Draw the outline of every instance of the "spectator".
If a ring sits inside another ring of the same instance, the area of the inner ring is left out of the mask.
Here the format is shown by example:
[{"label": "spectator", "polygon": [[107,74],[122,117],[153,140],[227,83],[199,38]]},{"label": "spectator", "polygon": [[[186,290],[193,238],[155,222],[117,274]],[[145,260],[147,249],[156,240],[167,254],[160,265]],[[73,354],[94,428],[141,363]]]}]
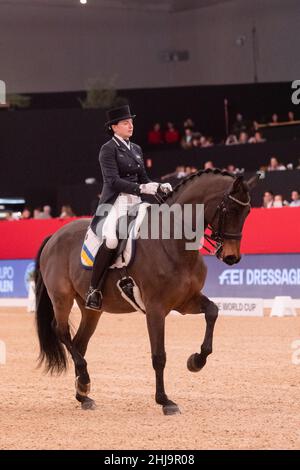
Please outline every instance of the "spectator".
[{"label": "spectator", "polygon": [[193,134],[192,145],[193,148],[196,148],[200,146],[200,143],[201,133],[197,132]]},{"label": "spectator", "polygon": [[270,160],[269,165],[267,169],[267,171],[279,171],[286,170],[286,167],[278,162],[278,159],[275,157],[271,157]]},{"label": "spectator", "polygon": [[63,205],[61,209],[61,213],[59,217],[62,218],[66,218],[75,217],[75,215],[70,205]]},{"label": "spectator", "polygon": [[198,170],[197,169],[195,166],[186,166],[185,169],[185,176],[190,176],[192,174],[197,173]]},{"label": "spectator", "polygon": [[30,313],[34,313],[36,309],[36,304],[35,287],[35,270],[31,270],[33,271],[30,271],[27,278],[28,284],[28,289],[27,308],[27,312]]},{"label": "spectator", "polygon": [[262,207],[267,208],[272,208],[274,203],[274,195],[272,191],[265,191],[263,197],[263,203]]},{"label": "spectator", "polygon": [[185,168],[182,164],[182,166],[177,166],[176,169],[176,176],[177,178],[181,178],[186,176]]},{"label": "spectator", "polygon": [[266,142],[266,138],[264,138],[262,132],[260,131],[256,131],[254,136],[256,141],[256,143],[261,143]]},{"label": "spectator", "polygon": [[[170,173],[162,176],[161,179],[161,181],[171,180],[172,178],[179,179],[180,179],[186,176],[185,169],[186,168],[182,165],[178,166],[177,165],[175,172]],[[173,184],[177,184],[176,182]]]},{"label": "spectator", "polygon": [[163,137],[162,135],[160,123],[155,123],[152,129],[148,133],[148,144],[151,145],[156,146],[154,145],[159,145],[163,144]]},{"label": "spectator", "polygon": [[266,171],[267,173],[267,167],[266,165],[262,165],[259,167],[259,171],[263,174],[263,179],[265,176]]},{"label": "spectator", "polygon": [[283,207],[284,203],[283,200],[283,196],[280,194],[278,194],[274,196],[274,200],[273,205],[274,209],[275,207],[278,208]]},{"label": "spectator", "polygon": [[213,169],[215,168],[213,163],[212,161],[208,161],[204,163],[204,170],[209,169]]},{"label": "spectator", "polygon": [[239,138],[238,143],[240,144],[244,144],[248,143],[248,136],[247,132],[244,132],[244,131],[239,134]]},{"label": "spectator", "polygon": [[298,164],[296,168],[298,170],[300,170],[300,158],[298,158]]},{"label": "spectator", "polygon": [[229,134],[225,142],[225,145],[234,145],[238,144],[238,142],[237,138],[235,134]]},{"label": "spectator", "polygon": [[294,112],[293,111],[289,111],[288,114],[288,121],[290,122],[294,122],[295,120]]},{"label": "spectator", "polygon": [[237,168],[234,164],[230,164],[226,167],[226,171],[230,172],[228,173],[236,174],[240,174],[244,172],[244,171],[243,167],[242,169]]},{"label": "spectator", "polygon": [[184,121],[183,126],[184,129],[188,128],[192,130],[194,129],[195,125],[192,119],[190,118],[188,118]]},{"label": "spectator", "polygon": [[199,140],[199,143],[202,148],[204,148],[208,147],[213,146],[213,142],[211,137],[209,137],[201,136]]},{"label": "spectator", "polygon": [[33,214],[33,218],[35,219],[39,219],[41,214],[41,209],[42,208],[38,207],[34,209]]},{"label": "spectator", "polygon": [[199,138],[198,138],[194,136],[192,140],[192,148],[196,148],[199,147]]},{"label": "spectator", "polygon": [[11,221],[15,220],[13,216],[13,212],[11,211],[7,211],[5,216],[5,220],[7,221]]},{"label": "spectator", "polygon": [[185,172],[186,176],[188,176],[192,174],[192,167],[190,166],[186,166],[185,168]]},{"label": "spectator", "polygon": [[293,190],[291,193],[291,198],[292,202],[288,205],[291,207],[300,207],[300,194],[298,190]]},{"label": "spectator", "polygon": [[23,210],[20,218],[23,219],[30,219],[32,218],[32,214],[30,209],[26,208],[23,209]]},{"label": "spectator", "polygon": [[271,117],[271,121],[270,124],[275,125],[277,125],[279,121],[279,118],[277,113],[273,113]]},{"label": "spectator", "polygon": [[236,169],[235,165],[231,164],[229,164],[226,169],[227,171],[233,174],[235,173]]},{"label": "spectator", "polygon": [[43,211],[40,213],[38,218],[41,219],[48,219],[52,218],[51,213],[51,206],[47,205],[46,205],[43,207]]},{"label": "spectator", "polygon": [[173,124],[174,123],[168,122],[167,125],[167,130],[165,133],[165,142],[169,145],[174,145],[178,144],[180,136],[178,131],[175,128]]},{"label": "spectator", "polygon": [[241,132],[245,132],[248,131],[248,127],[247,123],[244,119],[241,113],[237,113],[236,116],[236,120],[233,125],[232,128],[232,133],[236,135],[237,136],[239,136]]},{"label": "spectator", "polygon": [[264,139],[261,132],[260,131],[256,131],[253,137],[252,137],[247,141],[250,143],[262,143],[266,141],[266,139]]},{"label": "spectator", "polygon": [[193,147],[193,137],[192,130],[189,128],[185,128],[184,133],[184,135],[181,140],[181,147],[186,150],[187,149],[189,149]]}]

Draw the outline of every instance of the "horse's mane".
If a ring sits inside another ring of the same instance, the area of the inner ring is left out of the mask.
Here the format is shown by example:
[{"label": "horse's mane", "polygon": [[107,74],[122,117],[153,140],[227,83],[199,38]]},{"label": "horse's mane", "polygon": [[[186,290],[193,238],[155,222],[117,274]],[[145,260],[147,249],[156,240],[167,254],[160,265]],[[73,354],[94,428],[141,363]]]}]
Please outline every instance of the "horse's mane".
[{"label": "horse's mane", "polygon": [[200,170],[196,172],[183,178],[173,189],[173,191],[168,194],[164,197],[164,202],[168,202],[170,199],[174,197],[179,190],[189,182],[196,178],[201,176],[204,174],[209,174],[211,173],[216,175],[229,176],[233,178],[233,180],[236,176],[226,170],[222,170],[217,168],[212,169],[208,168],[210,169]]}]

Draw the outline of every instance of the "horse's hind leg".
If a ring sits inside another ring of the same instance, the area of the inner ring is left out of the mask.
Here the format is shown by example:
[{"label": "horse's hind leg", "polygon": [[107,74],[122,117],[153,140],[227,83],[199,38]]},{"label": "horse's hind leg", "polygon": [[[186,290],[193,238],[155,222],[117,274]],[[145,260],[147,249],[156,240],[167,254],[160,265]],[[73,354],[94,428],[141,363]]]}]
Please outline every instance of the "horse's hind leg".
[{"label": "horse's hind leg", "polygon": [[79,362],[79,365],[75,363],[75,372],[76,380],[75,384],[76,392],[76,399],[80,402],[83,409],[94,409],[96,405],[92,399],[88,397],[90,390],[90,379],[87,368],[87,363],[84,358],[87,349],[88,343],[97,326],[101,313],[102,312],[92,311],[85,308],[83,300],[80,298],[76,298],[79,307],[81,311],[82,317],[80,325],[76,334],[73,339],[72,344],[73,351],[76,351],[81,357],[83,361]]},{"label": "horse's hind leg", "polygon": [[[54,326],[58,337],[65,346],[71,355],[75,366],[75,370],[80,371],[80,375],[82,378],[83,383],[89,383],[89,377],[87,371],[87,364],[85,360],[74,345],[71,337],[69,325],[69,317],[75,296],[73,292],[56,292],[52,297],[52,302],[55,313],[56,322]],[[93,400],[89,399],[88,398],[86,408],[93,408],[94,404]]]},{"label": "horse's hind leg", "polygon": [[191,311],[188,313],[197,313],[204,312],[205,314],[206,325],[205,336],[201,348],[200,354],[198,353],[192,354],[187,361],[187,365],[188,369],[192,372],[197,372],[203,368],[206,363],[207,356],[212,353],[212,347],[214,327],[218,316],[218,308],[216,304],[215,304],[206,297],[200,294],[200,295],[195,296],[191,303],[191,309],[193,304],[197,311],[195,312]]}]

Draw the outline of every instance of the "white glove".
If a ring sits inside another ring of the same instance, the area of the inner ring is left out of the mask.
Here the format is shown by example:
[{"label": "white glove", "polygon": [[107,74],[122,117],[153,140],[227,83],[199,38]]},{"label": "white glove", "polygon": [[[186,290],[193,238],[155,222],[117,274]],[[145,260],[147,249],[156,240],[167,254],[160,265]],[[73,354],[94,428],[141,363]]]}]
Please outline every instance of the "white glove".
[{"label": "white glove", "polygon": [[170,183],[163,183],[165,184],[161,184],[160,187],[163,192],[167,194],[167,193],[172,192],[173,189]]},{"label": "white glove", "polygon": [[157,188],[158,190],[159,183],[151,182],[146,184],[142,184],[138,187],[140,187],[140,192],[143,194],[155,195],[157,192]]}]

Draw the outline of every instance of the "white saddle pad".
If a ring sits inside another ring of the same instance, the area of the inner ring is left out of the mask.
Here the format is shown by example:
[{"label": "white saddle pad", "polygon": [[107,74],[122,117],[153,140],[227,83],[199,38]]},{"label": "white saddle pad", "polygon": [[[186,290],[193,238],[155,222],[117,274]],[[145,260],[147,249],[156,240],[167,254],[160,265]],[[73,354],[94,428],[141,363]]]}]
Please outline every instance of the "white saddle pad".
[{"label": "white saddle pad", "polygon": [[[126,245],[124,251],[119,256],[114,263],[110,268],[120,268],[128,265],[130,262],[133,255],[133,244],[135,239],[138,238],[138,233],[141,225],[144,219],[149,203],[141,203],[139,206],[138,214],[132,225]],[[89,227],[87,231],[83,245],[81,251],[81,263],[85,269],[92,269],[95,257],[103,241],[96,235],[94,233],[90,227]]]}]

